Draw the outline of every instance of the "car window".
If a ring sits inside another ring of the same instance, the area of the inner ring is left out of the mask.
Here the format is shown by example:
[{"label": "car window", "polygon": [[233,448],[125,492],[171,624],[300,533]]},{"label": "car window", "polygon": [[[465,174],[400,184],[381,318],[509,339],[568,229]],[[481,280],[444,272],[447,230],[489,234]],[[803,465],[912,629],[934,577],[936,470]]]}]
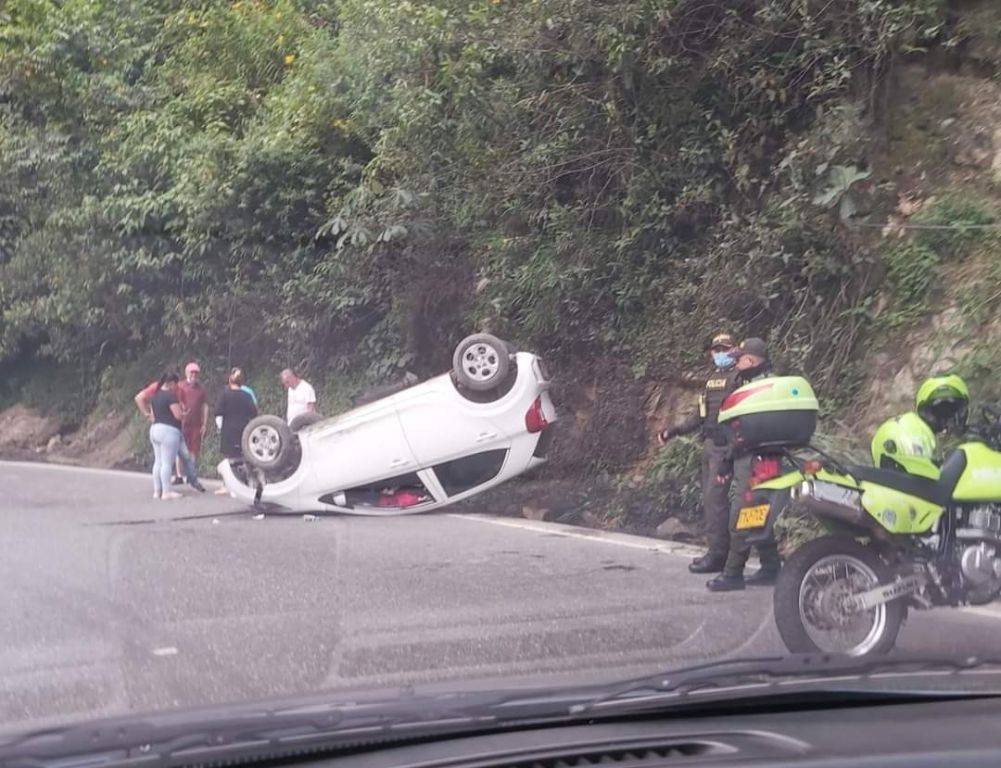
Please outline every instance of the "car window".
[{"label": "car window", "polygon": [[506,449],[497,449],[471,455],[436,465],[433,468],[445,492],[450,496],[459,494],[489,481],[498,475],[503,465],[508,452]]},{"label": "car window", "polygon": [[435,500],[416,472],[408,474],[387,478],[348,489],[342,492],[326,494],[319,498],[321,502],[343,507],[358,508],[403,508],[425,504]]}]

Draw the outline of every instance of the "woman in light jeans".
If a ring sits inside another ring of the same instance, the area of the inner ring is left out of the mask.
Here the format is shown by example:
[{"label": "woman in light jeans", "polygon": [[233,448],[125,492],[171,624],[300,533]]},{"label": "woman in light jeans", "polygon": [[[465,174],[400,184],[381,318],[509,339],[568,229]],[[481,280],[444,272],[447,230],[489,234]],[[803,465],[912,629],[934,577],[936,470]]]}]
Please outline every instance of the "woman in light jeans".
[{"label": "woman in light jeans", "polygon": [[153,498],[167,500],[180,498],[181,494],[171,490],[171,475],[180,447],[182,438],[181,425],[182,410],[177,396],[178,374],[169,370],[160,378],[157,390],[150,402],[154,422],[150,427],[150,440],[154,449],[153,480]]}]

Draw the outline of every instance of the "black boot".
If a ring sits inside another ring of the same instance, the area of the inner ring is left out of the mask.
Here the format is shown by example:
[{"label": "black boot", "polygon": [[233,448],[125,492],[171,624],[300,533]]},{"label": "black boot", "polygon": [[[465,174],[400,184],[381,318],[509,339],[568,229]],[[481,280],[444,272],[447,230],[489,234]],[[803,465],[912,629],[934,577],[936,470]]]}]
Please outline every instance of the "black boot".
[{"label": "black boot", "polygon": [[710,552],[705,555],[694,559],[688,568],[691,573],[698,574],[717,573],[722,571],[725,564],[725,555],[720,555]]},{"label": "black boot", "polygon": [[720,592],[739,591],[745,589],[745,582],[742,573],[723,570],[717,577],[707,582],[706,587],[713,592]]},{"label": "black boot", "polygon": [[744,579],[747,586],[769,586],[774,585],[781,569],[780,564],[763,564],[758,570]]}]

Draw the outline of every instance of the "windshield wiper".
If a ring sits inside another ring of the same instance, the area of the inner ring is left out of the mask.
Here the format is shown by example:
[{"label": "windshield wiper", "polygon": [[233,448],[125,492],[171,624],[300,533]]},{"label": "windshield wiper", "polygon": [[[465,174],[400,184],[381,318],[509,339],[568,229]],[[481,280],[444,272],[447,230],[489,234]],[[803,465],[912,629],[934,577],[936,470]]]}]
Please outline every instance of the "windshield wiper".
[{"label": "windshield wiper", "polygon": [[[850,688],[857,692],[874,682],[914,680],[931,676],[946,676],[974,672],[985,675],[991,666],[999,677],[999,692],[1001,692],[1001,660],[971,658],[949,659],[920,656],[899,656],[860,660],[852,657],[818,654],[776,657],[763,657],[712,662],[630,680],[606,690],[590,700],[571,706],[571,713],[578,715],[611,710],[663,707],[673,700],[683,700],[687,704],[697,699],[771,695],[809,688],[840,693]],[[914,694],[907,688],[887,688],[880,690],[866,690],[871,695],[897,696]],[[948,695],[946,691],[935,690],[937,694]]]}]

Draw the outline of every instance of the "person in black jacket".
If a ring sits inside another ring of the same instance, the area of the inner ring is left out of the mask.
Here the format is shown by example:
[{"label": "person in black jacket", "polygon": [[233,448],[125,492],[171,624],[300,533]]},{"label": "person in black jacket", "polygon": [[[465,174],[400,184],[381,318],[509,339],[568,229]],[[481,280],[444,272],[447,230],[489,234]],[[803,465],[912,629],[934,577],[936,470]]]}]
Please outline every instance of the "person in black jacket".
[{"label": "person in black jacket", "polygon": [[703,444],[702,477],[702,503],[708,547],[708,552],[688,565],[692,573],[715,573],[723,569],[729,546],[729,478],[722,479],[721,465],[726,456],[726,446],[718,435],[718,414],[723,401],[736,387],[737,372],[735,368],[736,347],[733,337],[727,333],[720,333],[713,338],[707,350],[716,372],[707,380],[696,408],[682,421],[658,433],[658,440],[662,446],[676,436],[700,431]]},{"label": "person in black jacket", "polygon": [[[217,405],[216,412],[220,425],[220,446],[222,456],[231,461],[238,461],[243,459],[241,442],[244,429],[250,421],[259,413],[253,398],[243,388],[245,376],[240,368],[233,368],[230,372],[226,389],[222,392]],[[225,488],[221,488],[219,493],[225,493]]]}]

